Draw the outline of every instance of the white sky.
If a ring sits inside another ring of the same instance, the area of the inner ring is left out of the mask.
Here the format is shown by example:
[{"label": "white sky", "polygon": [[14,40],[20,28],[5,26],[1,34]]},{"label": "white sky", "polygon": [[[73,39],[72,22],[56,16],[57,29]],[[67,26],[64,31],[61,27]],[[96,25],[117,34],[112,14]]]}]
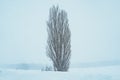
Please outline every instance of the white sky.
[{"label": "white sky", "polygon": [[42,63],[46,62],[46,64],[49,60],[46,56],[46,44],[47,36],[46,27],[46,22],[48,19],[49,12],[49,8],[54,4],[67,11],[68,15],[69,22],[72,35],[71,37],[72,51],[71,63],[77,62],[81,62],[112,61],[120,61],[120,0],[0,0],[0,63]]}]

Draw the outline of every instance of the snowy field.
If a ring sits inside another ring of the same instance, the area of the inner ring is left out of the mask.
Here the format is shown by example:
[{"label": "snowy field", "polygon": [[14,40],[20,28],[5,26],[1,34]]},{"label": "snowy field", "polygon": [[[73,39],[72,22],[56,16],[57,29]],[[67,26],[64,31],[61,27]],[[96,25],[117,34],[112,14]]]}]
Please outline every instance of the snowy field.
[{"label": "snowy field", "polygon": [[120,66],[107,66],[105,67],[98,67],[82,68],[72,68],[68,71],[70,72],[58,72],[48,71],[32,70],[23,70],[7,69],[0,69],[0,80],[120,80]]}]

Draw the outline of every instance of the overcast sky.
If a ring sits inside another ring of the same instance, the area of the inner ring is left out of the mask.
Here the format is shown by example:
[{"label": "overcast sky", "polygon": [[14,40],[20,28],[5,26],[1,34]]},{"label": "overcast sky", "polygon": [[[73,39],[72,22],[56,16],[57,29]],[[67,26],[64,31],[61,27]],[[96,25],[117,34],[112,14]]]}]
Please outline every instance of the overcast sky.
[{"label": "overcast sky", "polygon": [[71,59],[71,63],[78,62],[87,62],[108,61],[120,61],[120,0],[0,0],[0,64],[7,63],[46,63],[50,60],[46,57],[46,47],[47,33],[46,29],[47,27],[46,22],[48,19],[49,12],[49,8],[53,5],[59,5],[60,8],[65,10],[68,14],[68,16],[70,27],[69,25],[72,34],[71,37],[72,53]]}]

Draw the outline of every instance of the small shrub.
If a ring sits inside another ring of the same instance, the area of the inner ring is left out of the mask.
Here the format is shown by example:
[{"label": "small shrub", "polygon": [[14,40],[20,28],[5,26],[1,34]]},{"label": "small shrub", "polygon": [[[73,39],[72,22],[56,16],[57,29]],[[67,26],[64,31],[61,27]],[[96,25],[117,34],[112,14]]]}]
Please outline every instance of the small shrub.
[{"label": "small shrub", "polygon": [[53,71],[53,68],[50,66],[46,66],[42,68],[41,67],[41,71]]}]

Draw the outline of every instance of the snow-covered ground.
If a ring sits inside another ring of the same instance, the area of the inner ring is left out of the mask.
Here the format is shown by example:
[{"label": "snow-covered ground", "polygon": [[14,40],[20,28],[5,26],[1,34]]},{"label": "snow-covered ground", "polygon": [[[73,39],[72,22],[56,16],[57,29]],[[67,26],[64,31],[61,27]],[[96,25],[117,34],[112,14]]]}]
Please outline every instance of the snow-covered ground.
[{"label": "snow-covered ground", "polygon": [[23,70],[7,69],[0,69],[0,80],[120,80],[120,66],[107,66],[105,67],[98,67],[82,68],[72,68],[68,71],[70,72],[58,72],[48,71],[32,70]]}]

